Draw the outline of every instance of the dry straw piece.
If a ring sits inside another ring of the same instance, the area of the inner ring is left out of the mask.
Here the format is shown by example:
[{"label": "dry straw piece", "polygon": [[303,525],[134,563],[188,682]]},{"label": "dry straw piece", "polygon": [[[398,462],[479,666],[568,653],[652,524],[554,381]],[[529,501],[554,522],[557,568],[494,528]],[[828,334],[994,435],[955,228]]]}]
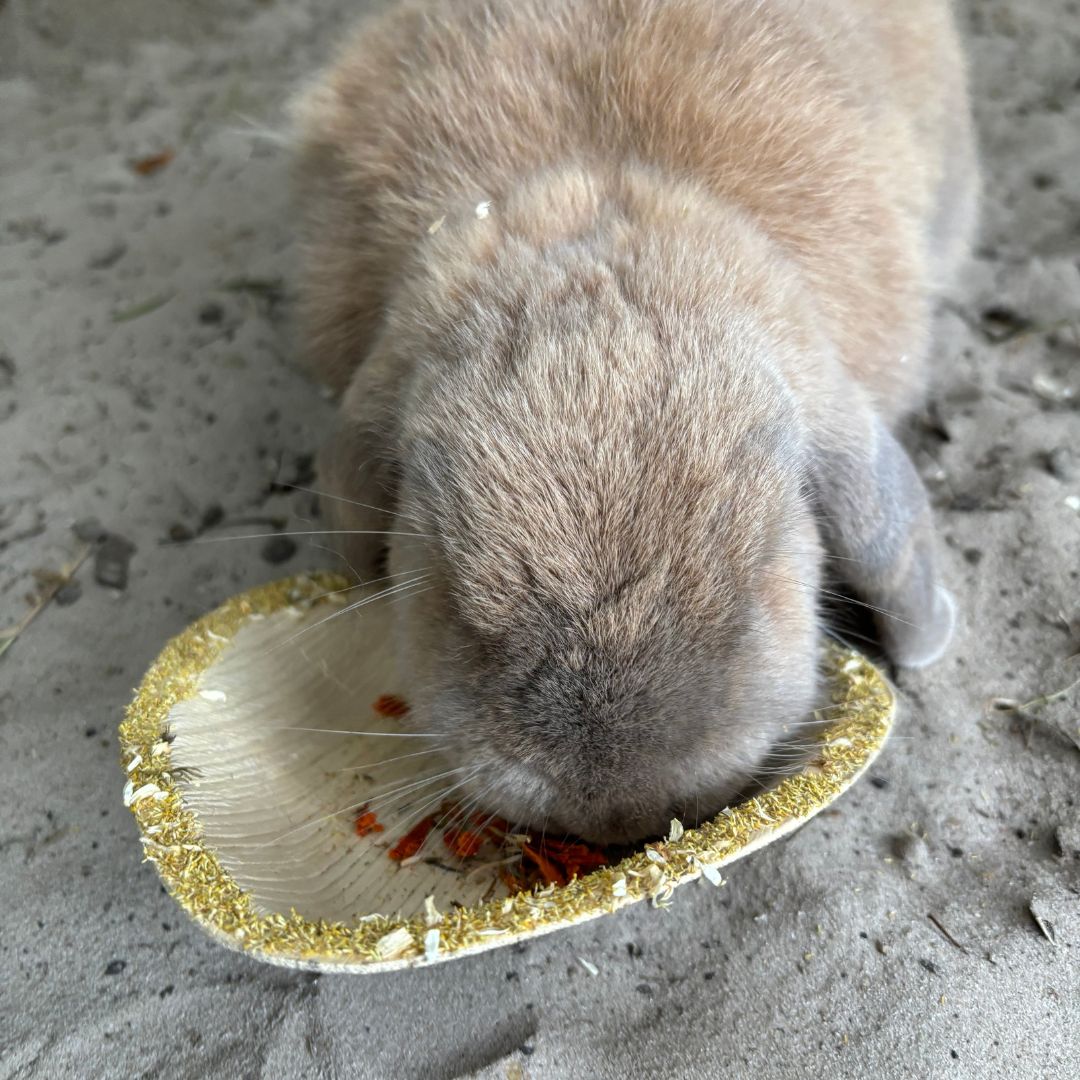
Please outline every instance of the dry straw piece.
[{"label": "dry straw piece", "polygon": [[[567,883],[455,906],[421,875],[451,876],[422,866],[402,868],[389,861],[373,839],[345,841],[336,834],[313,834],[309,845],[333,864],[335,881],[366,857],[368,878],[411,874],[424,895],[414,914],[390,914],[404,893],[390,889],[383,910],[352,910],[351,918],[320,917],[318,893],[277,907],[258,892],[268,864],[246,882],[243,859],[231,853],[214,816],[222,795],[200,796],[200,768],[183,755],[184,710],[229,709],[224,692],[203,683],[246,650],[245,628],[273,626],[278,618],[291,640],[302,620],[331,613],[349,582],[329,573],[314,573],[262,586],[233,598],[170,641],[146,675],[120,727],[126,802],[138,822],[144,853],[180,906],[219,941],[268,962],[308,969],[373,972],[442,961],[507,944],[591,919],[648,898],[658,908],[669,904],[675,887],[701,877],[719,886],[719,868],[797,828],[849,788],[879,752],[890,730],[896,699],[882,675],[859,654],[829,643],[822,659],[834,706],[804,770],[694,829],[674,821],[667,837],[618,862]],[[232,806],[230,823],[259,820],[248,808]],[[348,627],[348,618],[326,622],[326,633]],[[253,682],[253,697],[269,700],[264,686]],[[311,649],[319,633],[301,639]],[[291,841],[306,843],[302,832]]]}]

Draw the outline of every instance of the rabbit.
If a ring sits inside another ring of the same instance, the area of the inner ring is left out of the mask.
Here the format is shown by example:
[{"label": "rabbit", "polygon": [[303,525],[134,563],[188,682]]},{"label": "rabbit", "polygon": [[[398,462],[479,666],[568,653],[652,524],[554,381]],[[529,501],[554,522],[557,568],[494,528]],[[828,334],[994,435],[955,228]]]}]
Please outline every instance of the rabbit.
[{"label": "rabbit", "polygon": [[963,60],[947,2],[858,0],[406,0],[364,19],[333,62],[292,103],[303,254],[302,317],[311,369],[342,395],[339,423],[318,459],[329,527],[350,532],[341,549],[360,576],[376,576],[381,554],[392,576],[395,646],[414,686],[412,717],[424,732],[438,732],[461,776],[458,797],[515,822],[605,843],[631,842],[715,814],[758,776],[787,726],[820,704],[821,595],[828,567],[875,613],[883,648],[898,666],[923,667],[944,654],[954,629],[956,604],[939,580],[928,495],[893,430],[924,396],[931,306],[965,260],[975,223],[979,184]]}]

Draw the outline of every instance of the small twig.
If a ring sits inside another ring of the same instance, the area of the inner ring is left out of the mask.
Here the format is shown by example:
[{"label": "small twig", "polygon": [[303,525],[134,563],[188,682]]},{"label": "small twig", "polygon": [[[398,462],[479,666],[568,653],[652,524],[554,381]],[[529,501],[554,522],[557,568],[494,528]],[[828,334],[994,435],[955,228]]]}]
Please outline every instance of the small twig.
[{"label": "small twig", "polygon": [[269,303],[273,304],[283,299],[284,293],[283,282],[282,278],[268,278],[246,277],[241,276],[226,281],[219,287],[224,291],[249,294],[261,297]]},{"label": "small twig", "polygon": [[141,317],[156,310],[172,300],[175,294],[169,293],[156,296],[146,301],[125,309],[114,311],[111,317],[113,322],[118,323],[128,322]]},{"label": "small twig", "polygon": [[[433,857],[423,859],[424,864],[432,866],[444,871],[458,875],[460,875],[465,872],[460,868],[450,866]],[[452,905],[456,902],[451,901]]]},{"label": "small twig", "polygon": [[936,916],[932,913],[928,913],[927,918],[948,942],[966,955],[969,954],[969,950],[953,937]]},{"label": "small twig", "polygon": [[1040,931],[1043,935],[1053,946],[1057,947],[1056,933],[1053,924],[1043,918],[1035,911],[1033,906],[1029,905],[1029,913]]},{"label": "small twig", "polygon": [[994,710],[1011,713],[1026,725],[1024,731],[1025,743],[1030,747],[1030,740],[1037,721],[1047,724],[1050,729],[1070,745],[1080,749],[1080,727],[1075,735],[1066,725],[1058,726],[1049,720],[1038,715],[1038,710],[1063,699],[1080,685],[1080,678],[1058,691],[1039,695],[1027,702],[1022,703],[1013,699],[1003,698],[992,699],[989,704]]},{"label": "small twig", "polygon": [[0,658],[7,650],[54,598],[57,592],[71,581],[75,574],[94,549],[94,544],[86,544],[75,560],[61,569],[39,595],[35,604],[15,626],[4,630],[0,630]]},{"label": "small twig", "polygon": [[1043,694],[1020,706],[1021,711],[1028,711],[1046,706],[1064,698],[1075,688],[1080,685],[1080,678],[1079,678],[1061,690],[1047,694]]},{"label": "small twig", "polygon": [[1039,709],[1064,698],[1074,689],[1080,685],[1080,678],[1079,678],[1062,689],[1054,692],[1039,695],[1027,702],[1021,703],[1014,699],[1004,698],[995,698],[992,702],[993,709],[1023,714],[1035,709]]}]

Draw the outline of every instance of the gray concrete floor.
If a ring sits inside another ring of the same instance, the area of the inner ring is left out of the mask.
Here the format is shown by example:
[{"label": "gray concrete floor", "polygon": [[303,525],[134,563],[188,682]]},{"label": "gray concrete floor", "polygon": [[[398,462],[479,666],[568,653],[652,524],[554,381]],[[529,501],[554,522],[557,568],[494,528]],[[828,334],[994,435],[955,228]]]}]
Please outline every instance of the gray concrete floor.
[{"label": "gray concrete floor", "polygon": [[[989,185],[979,256],[937,329],[935,405],[909,433],[939,513],[947,574],[961,601],[965,623],[951,657],[929,673],[903,675],[904,722],[869,781],[791,839],[733,868],[727,886],[681,889],[671,910],[638,909],[530,944],[423,971],[367,979],[287,973],[223,951],[186,921],[141,860],[133,823],[123,807],[114,729],[132,688],[165,639],[233,591],[327,559],[313,548],[270,566],[256,543],[187,548],[163,544],[173,526],[194,527],[218,506],[228,519],[306,514],[305,497],[269,493],[273,477],[294,475],[323,432],[331,407],[294,364],[291,236],[283,154],[230,131],[250,121],[273,126],[282,95],[318,61],[359,4],[344,1],[6,0],[0,19],[0,627],[20,621],[35,593],[81,549],[71,525],[92,515],[136,546],[124,590],[98,584],[91,559],[0,660],[0,1077],[461,1076],[1075,1077],[1080,1059],[1080,736],[1077,691],[1023,716],[987,708],[995,696],[1027,701],[1077,678],[1080,643],[1080,270],[1080,13],[1070,0],[968,0],[963,4]],[[150,177],[135,175],[128,164],[171,147],[176,158]]]}]

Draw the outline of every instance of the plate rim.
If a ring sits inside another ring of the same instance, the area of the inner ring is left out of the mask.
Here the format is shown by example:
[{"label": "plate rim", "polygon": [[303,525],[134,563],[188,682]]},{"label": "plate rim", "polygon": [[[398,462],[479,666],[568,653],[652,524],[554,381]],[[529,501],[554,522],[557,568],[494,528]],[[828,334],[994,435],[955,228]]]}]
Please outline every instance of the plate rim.
[{"label": "plate rim", "polygon": [[576,925],[648,899],[655,907],[667,906],[676,888],[703,876],[720,884],[719,869],[800,828],[856,782],[882,750],[895,720],[899,698],[883,674],[861,653],[827,640],[822,662],[831,681],[837,713],[820,731],[821,757],[814,765],[675,838],[652,842],[624,860],[571,881],[435,916],[393,917],[374,913],[350,924],[307,919],[294,911],[262,915],[202,837],[195,814],[184,805],[182,779],[172,771],[168,719],[172,706],[195,695],[203,672],[216,661],[251,617],[270,615],[293,604],[321,604],[350,581],[336,572],[316,570],[273,581],[232,596],[169,640],[146,672],[118,729],[125,774],[124,801],[137,820],[145,861],[153,862],[165,887],[182,909],[220,944],[275,965],[325,972],[374,973],[430,964],[471,955]]}]

